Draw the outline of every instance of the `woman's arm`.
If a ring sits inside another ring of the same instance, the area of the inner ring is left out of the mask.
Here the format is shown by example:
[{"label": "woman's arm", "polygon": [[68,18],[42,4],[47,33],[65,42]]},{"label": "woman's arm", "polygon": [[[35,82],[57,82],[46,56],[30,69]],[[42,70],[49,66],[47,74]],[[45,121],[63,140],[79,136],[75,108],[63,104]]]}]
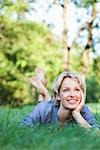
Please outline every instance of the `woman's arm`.
[{"label": "woman's arm", "polygon": [[77,123],[81,126],[85,128],[91,128],[91,125],[86,121],[88,120],[84,120],[86,119],[82,116],[81,111],[84,106],[85,102],[83,91],[82,92],[82,99],[80,103],[72,112],[72,114]]},{"label": "woman's arm", "polygon": [[35,125],[40,123],[40,115],[39,110],[40,112],[39,108],[40,104],[36,105],[33,109],[33,111],[24,117],[21,122],[21,126],[26,126],[31,127],[35,126]]},{"label": "woman's arm", "polygon": [[83,117],[80,112],[74,110],[72,113],[73,116],[77,123],[81,126],[85,128],[91,128],[92,127]]}]

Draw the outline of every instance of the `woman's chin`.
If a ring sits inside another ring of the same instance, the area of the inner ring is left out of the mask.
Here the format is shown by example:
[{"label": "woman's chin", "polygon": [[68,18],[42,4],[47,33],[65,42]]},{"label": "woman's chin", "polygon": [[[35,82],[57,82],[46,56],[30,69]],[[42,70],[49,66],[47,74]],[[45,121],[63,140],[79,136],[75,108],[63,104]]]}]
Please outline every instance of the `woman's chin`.
[{"label": "woman's chin", "polygon": [[74,108],[75,110],[78,105],[79,104],[73,104],[75,105],[68,105],[67,108],[73,110]]}]

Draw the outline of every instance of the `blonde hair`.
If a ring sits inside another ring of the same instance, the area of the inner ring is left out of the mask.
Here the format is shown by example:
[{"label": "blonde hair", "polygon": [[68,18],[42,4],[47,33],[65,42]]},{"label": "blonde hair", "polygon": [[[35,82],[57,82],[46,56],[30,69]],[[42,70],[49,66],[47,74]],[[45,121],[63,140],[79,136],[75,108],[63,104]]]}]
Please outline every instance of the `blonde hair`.
[{"label": "blonde hair", "polygon": [[60,102],[57,98],[57,93],[58,95],[61,86],[64,79],[68,77],[74,79],[76,79],[78,82],[84,94],[84,98],[86,98],[86,83],[84,79],[78,74],[70,72],[64,72],[62,73],[56,77],[53,83],[52,88],[52,97],[55,104],[59,105],[60,103]]}]

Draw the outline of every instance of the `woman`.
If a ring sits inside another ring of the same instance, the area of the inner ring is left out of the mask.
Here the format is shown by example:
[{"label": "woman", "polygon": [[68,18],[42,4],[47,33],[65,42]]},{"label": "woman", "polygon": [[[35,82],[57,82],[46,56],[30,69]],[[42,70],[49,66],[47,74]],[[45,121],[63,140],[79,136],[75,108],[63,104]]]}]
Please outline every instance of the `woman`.
[{"label": "woman", "polygon": [[85,103],[86,91],[86,85],[84,80],[78,75],[74,73],[68,72],[64,72],[59,75],[55,80],[53,84],[52,91],[52,96],[50,97],[46,88],[45,87],[47,81],[45,80],[43,71],[41,69],[37,71],[37,75],[34,77],[30,78],[30,80],[31,84],[37,88],[38,88],[39,92],[39,101],[44,101],[37,104],[31,113],[30,113],[22,120],[21,124],[24,125],[32,127],[36,125],[37,124],[54,124],[65,125],[71,123],[76,123],[81,126],[85,128],[89,128],[96,127],[95,119],[93,115],[90,111],[88,107],[83,103]]}]

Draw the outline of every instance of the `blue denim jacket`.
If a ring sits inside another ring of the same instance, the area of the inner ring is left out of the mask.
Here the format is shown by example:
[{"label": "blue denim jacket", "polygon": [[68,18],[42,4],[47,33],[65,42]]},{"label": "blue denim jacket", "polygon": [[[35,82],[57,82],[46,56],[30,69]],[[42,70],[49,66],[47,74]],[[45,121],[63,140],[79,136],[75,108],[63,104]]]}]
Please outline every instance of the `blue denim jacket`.
[{"label": "blue denim jacket", "polygon": [[[33,127],[37,124],[57,124],[58,122],[58,117],[57,115],[59,107],[56,105],[51,101],[46,101],[39,103],[33,108],[32,112],[25,116],[21,122],[21,125],[30,126],[28,127]],[[88,107],[86,105],[82,108],[81,113],[81,114],[86,121],[94,128],[97,126],[96,123],[95,119],[93,115],[90,111]],[[72,123],[73,122],[77,123],[76,122],[74,119],[74,118],[70,121]]]}]

